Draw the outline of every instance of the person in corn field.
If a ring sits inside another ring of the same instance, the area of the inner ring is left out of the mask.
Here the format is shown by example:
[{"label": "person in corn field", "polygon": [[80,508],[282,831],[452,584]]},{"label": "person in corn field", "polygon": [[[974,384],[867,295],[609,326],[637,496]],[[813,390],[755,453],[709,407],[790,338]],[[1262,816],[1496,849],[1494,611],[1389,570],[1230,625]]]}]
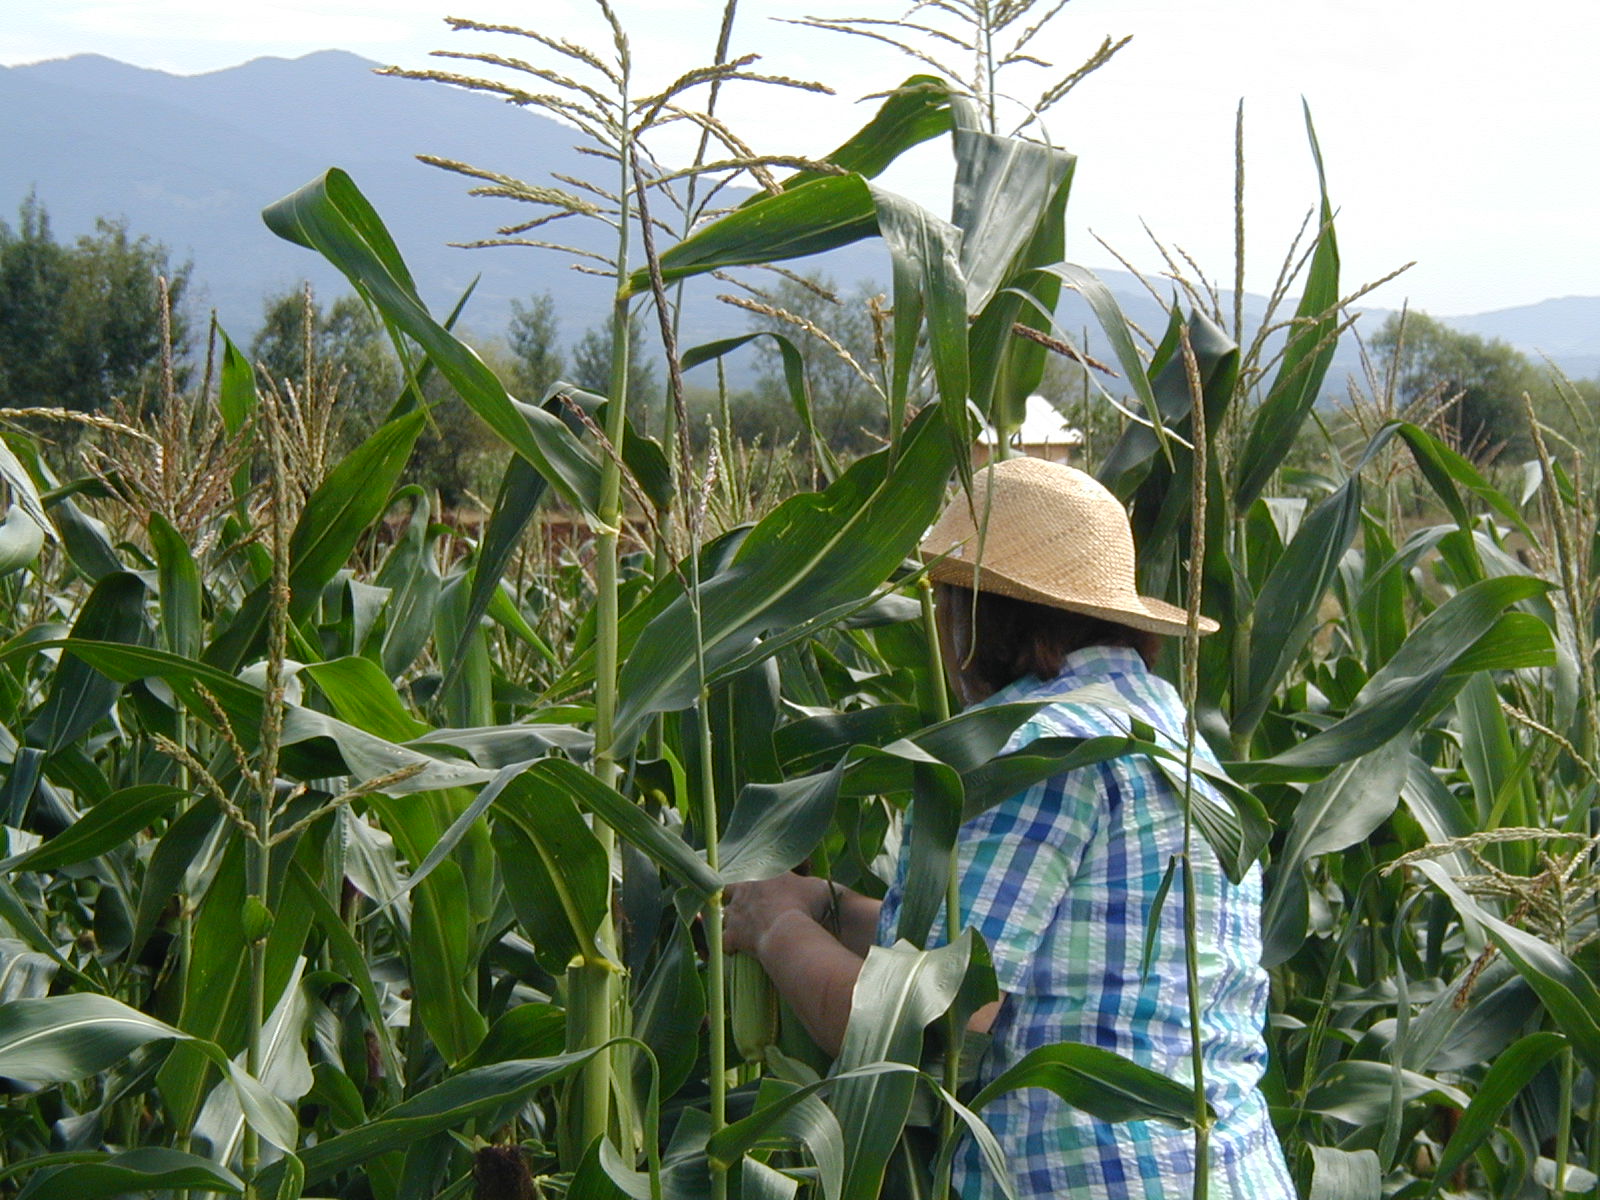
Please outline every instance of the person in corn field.
[{"label": "person in corn field", "polygon": [[[980,1066],[980,1084],[992,1080],[1036,1047],[1066,1041],[1105,1047],[1174,1079],[1192,1080],[1182,880],[1156,915],[1155,896],[1184,839],[1183,797],[1148,755],[1131,755],[1063,772],[1009,798],[961,826],[958,837],[960,918],[988,944],[1002,997],[971,1022],[992,1039]],[[1177,690],[1151,670],[1163,637],[1187,632],[1184,611],[1137,593],[1134,549],[1127,514],[1111,493],[1080,470],[1036,459],[1013,457],[978,474],[969,499],[957,495],[920,549],[937,586],[939,631],[949,681],[964,706],[1033,701],[1042,705],[1011,737],[1009,750],[1041,737],[1124,736],[1130,715],[1154,729],[1158,743],[1182,753],[1186,716]],[[1212,1197],[1288,1200],[1295,1194],[1258,1083],[1264,1071],[1267,977],[1260,964],[1260,867],[1234,885],[1199,832],[1192,837],[1204,1075],[1215,1117],[1208,1157]],[[904,837],[895,876],[882,902],[795,873],[728,889],[724,948],[755,955],[820,1045],[837,1054],[848,1021],[854,984],[870,947],[893,942],[908,868]],[[1077,1200],[1189,1198],[1195,1180],[1194,1134],[1156,1122],[1101,1123],[1038,1087],[1003,1094],[982,1111],[1013,1171],[1012,1188],[1019,1199],[1070,1196]],[[963,1200],[1000,1196],[970,1137],[956,1155],[953,1185]],[[1193,803],[1223,803],[1197,774]],[[1157,922],[1148,972],[1142,963],[1150,920]],[[927,940],[930,947],[946,940],[941,917]],[[1196,743],[1196,760],[1216,765],[1203,742]]]}]

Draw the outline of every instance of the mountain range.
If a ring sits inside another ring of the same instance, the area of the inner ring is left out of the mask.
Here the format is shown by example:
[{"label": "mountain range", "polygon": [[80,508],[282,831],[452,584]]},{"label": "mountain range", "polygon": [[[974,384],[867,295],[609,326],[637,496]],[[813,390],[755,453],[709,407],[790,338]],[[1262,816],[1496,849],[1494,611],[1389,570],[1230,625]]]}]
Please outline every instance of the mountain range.
[{"label": "mountain range", "polygon": [[[90,231],[97,216],[125,217],[131,231],[163,242],[178,260],[191,260],[198,306],[214,309],[235,340],[248,341],[260,324],[264,298],[309,282],[326,299],[347,290],[343,279],[316,255],[275,238],[260,221],[260,209],[336,165],[348,171],[387,222],[433,310],[447,312],[476,276],[479,283],[462,320],[466,328],[488,336],[504,330],[512,301],[548,290],[556,297],[562,340],[569,343],[605,318],[609,282],[568,269],[571,257],[532,248],[469,250],[447,244],[490,236],[495,228],[533,215],[513,202],[470,197],[467,180],[416,161],[423,152],[543,183],[554,173],[588,177],[609,164],[574,150],[572,129],[540,115],[456,88],[375,76],[373,61],[332,49],[291,60],[267,57],[203,75],[179,76],[88,54],[0,70],[0,219],[8,218],[31,192],[44,204],[58,239]],[[1600,373],[1600,297],[1570,297],[1446,320],[1459,330],[1502,339],[1583,379]],[[794,266],[824,271],[842,286],[888,279],[887,258],[875,243],[862,243]],[[744,331],[750,319],[701,288],[685,313],[690,343]],[[1160,324],[1161,311],[1132,274],[1100,271],[1132,319],[1148,327]],[[559,237],[587,250],[603,250],[605,229],[592,221],[558,223]],[[1355,348],[1345,346],[1329,380],[1360,372]],[[1092,327],[1086,308],[1063,311],[1067,328]],[[1265,310],[1264,297],[1246,295],[1247,320]],[[1372,309],[1360,321],[1369,334],[1386,314]]]}]

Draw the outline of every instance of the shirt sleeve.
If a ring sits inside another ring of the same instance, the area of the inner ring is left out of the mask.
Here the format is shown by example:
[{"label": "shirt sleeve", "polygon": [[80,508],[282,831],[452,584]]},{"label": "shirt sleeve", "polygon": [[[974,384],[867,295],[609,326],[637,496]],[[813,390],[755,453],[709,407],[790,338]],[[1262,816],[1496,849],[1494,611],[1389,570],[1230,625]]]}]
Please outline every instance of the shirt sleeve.
[{"label": "shirt sleeve", "polygon": [[[962,922],[982,935],[990,951],[1001,992],[1024,992],[1038,949],[1082,861],[1084,848],[1096,830],[1101,803],[1100,768],[1094,765],[1059,775],[1024,789],[960,827],[957,849]],[[930,946],[945,942],[942,911],[929,937]]]}]

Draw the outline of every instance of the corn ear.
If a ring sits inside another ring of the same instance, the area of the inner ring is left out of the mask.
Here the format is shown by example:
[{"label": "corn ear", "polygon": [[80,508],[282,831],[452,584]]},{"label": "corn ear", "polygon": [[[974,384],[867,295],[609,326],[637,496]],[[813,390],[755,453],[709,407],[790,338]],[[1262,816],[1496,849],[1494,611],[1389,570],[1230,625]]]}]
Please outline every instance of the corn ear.
[{"label": "corn ear", "polygon": [[728,958],[729,986],[732,1035],[739,1054],[745,1062],[759,1063],[764,1060],[767,1047],[775,1044],[778,1036],[778,999],[776,991],[759,960],[752,955],[739,953]]}]

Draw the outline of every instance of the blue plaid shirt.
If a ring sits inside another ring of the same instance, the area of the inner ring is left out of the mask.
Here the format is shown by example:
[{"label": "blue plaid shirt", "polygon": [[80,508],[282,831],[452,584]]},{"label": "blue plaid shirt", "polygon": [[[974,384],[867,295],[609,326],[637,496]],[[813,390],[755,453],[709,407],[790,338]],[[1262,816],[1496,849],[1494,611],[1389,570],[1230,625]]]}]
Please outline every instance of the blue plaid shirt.
[{"label": "blue plaid shirt", "polygon": [[[1174,886],[1162,908],[1148,975],[1140,970],[1152,901],[1183,835],[1182,799],[1147,756],[1130,756],[1070,771],[1026,789],[963,825],[958,839],[962,919],[986,939],[1004,998],[979,1075],[987,1083],[1036,1047],[1066,1041],[1106,1047],[1174,1079],[1191,1080],[1182,887]],[[1295,1195],[1257,1083],[1264,1071],[1267,976],[1259,965],[1261,876],[1254,867],[1240,886],[1231,885],[1200,833],[1193,837],[1206,1091],[1217,1116],[1210,1147],[1211,1195],[1221,1200],[1290,1200]],[[1071,1197],[1078,1200],[1188,1200],[1194,1180],[1193,1133],[1155,1122],[1101,1123],[1070,1107],[1046,1090],[1033,1087],[1004,1094],[982,1111],[1013,1169],[1017,1197]],[[1011,737],[1008,750],[1044,736],[1085,737],[1128,732],[1127,712],[1069,694],[1090,686],[1112,693],[1175,750],[1184,742],[1184,714],[1179,695],[1130,649],[1095,645],[1070,654],[1055,680],[1025,677],[985,703],[1061,698],[1041,709]],[[955,1165],[954,1186],[964,1200],[999,1196],[970,1140]],[[892,943],[907,867],[903,852],[880,915],[878,942]],[[1195,802],[1221,801],[1197,778]],[[929,946],[943,942],[942,919],[929,937]],[[1196,756],[1214,762],[1201,744]]]}]

